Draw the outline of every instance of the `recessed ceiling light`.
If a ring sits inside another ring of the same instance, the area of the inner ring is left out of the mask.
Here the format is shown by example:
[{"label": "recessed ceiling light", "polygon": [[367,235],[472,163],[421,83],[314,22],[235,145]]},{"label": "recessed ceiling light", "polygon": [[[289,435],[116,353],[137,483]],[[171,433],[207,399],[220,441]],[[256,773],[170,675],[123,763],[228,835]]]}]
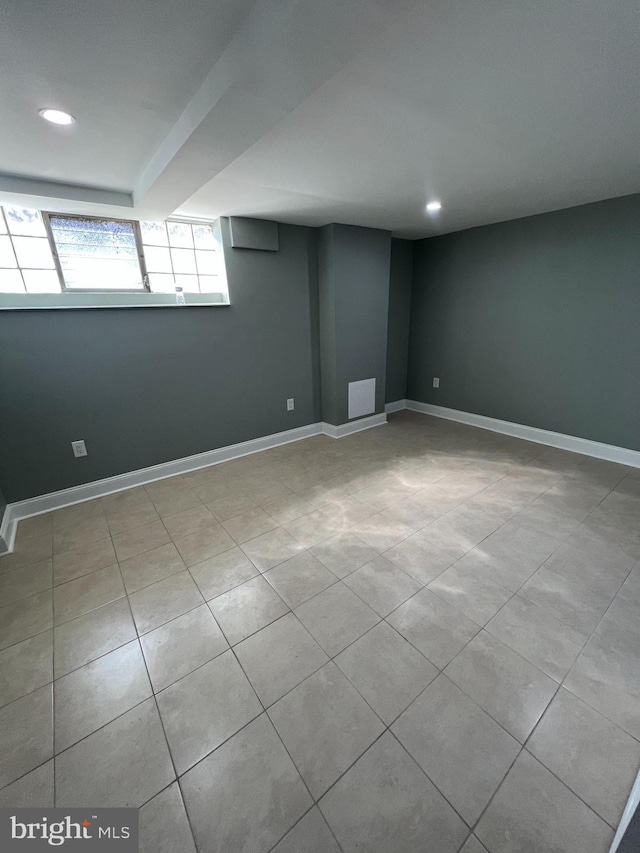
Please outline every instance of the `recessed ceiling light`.
[{"label": "recessed ceiling light", "polygon": [[427,202],[426,209],[428,212],[433,213],[440,211],[442,207],[442,205],[440,201],[435,200],[428,203]]},{"label": "recessed ceiling light", "polygon": [[56,109],[46,108],[39,110],[39,115],[49,122],[59,125],[71,125],[75,123],[75,118],[67,112]]}]

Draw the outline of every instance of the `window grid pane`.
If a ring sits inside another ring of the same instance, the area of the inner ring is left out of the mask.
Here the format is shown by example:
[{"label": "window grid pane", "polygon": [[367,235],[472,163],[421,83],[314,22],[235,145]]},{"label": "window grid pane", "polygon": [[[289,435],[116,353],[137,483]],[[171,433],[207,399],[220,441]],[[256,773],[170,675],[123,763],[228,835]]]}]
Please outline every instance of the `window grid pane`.
[{"label": "window grid pane", "polygon": [[[212,227],[209,223],[193,223],[168,220],[164,223],[141,222],[142,243],[151,292],[173,293],[177,287],[182,287],[185,292],[217,292],[219,287],[218,270],[219,257]],[[166,229],[163,235],[162,228]]]}]

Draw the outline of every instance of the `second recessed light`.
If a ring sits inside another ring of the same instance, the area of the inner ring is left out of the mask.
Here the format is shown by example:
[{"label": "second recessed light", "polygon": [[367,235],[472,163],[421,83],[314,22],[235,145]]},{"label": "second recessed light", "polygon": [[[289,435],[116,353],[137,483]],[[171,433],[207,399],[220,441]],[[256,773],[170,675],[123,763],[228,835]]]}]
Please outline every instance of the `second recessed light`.
[{"label": "second recessed light", "polygon": [[61,110],[49,108],[44,108],[39,111],[39,115],[46,120],[57,125],[66,125],[66,126],[74,124],[76,120],[71,114]]},{"label": "second recessed light", "polygon": [[427,203],[426,208],[427,212],[433,213],[437,212],[441,210],[442,206],[441,202],[437,200],[434,200]]}]

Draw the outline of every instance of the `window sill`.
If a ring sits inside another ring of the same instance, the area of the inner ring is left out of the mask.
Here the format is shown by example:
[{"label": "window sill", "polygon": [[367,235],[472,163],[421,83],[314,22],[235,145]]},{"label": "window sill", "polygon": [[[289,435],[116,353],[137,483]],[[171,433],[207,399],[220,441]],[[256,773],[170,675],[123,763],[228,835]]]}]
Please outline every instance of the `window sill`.
[{"label": "window sill", "polygon": [[14,294],[0,293],[0,310],[78,309],[83,308],[140,308],[171,307],[175,308],[196,307],[217,307],[228,306],[230,303],[227,295],[220,293],[198,294],[185,294],[185,304],[177,305],[175,294],[149,293],[67,293],[54,294]]}]

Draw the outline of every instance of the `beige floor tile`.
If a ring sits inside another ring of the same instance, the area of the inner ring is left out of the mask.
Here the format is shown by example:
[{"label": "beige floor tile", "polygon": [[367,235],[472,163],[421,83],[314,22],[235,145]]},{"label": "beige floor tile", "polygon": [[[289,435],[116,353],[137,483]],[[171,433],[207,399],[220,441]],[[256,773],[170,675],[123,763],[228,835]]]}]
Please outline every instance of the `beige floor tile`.
[{"label": "beige floor tile", "polygon": [[81,546],[63,553],[55,554],[53,561],[53,577],[55,585],[64,583],[114,564],[117,560],[111,539],[107,537]]},{"label": "beige floor tile", "polygon": [[210,600],[259,575],[260,573],[251,560],[236,546],[220,554],[191,567],[191,574],[206,600]]},{"label": "beige floor tile", "polygon": [[273,853],[318,853],[340,853],[340,850],[327,824],[317,807],[313,807],[273,849]]},{"label": "beige floor tile", "polygon": [[475,824],[520,751],[520,744],[445,676],[441,674],[409,707],[393,725],[392,731],[429,777],[470,826]]},{"label": "beige floor tile", "polygon": [[178,538],[204,530],[210,529],[214,520],[213,516],[206,506],[200,504],[191,508],[163,518],[163,523],[169,534],[174,540]]},{"label": "beige floor tile", "polygon": [[318,799],[371,744],[384,731],[384,725],[340,671],[333,662],[329,662],[317,672],[309,677],[269,709],[269,716],[313,796]]},{"label": "beige floor tile", "polygon": [[[193,491],[187,488],[177,487],[152,492],[150,496],[156,510],[162,519],[163,518],[199,506],[202,502],[199,496]],[[150,487],[146,487],[148,492]]]},{"label": "beige floor tile", "polygon": [[81,524],[89,520],[97,518],[103,518],[104,514],[101,499],[94,499],[71,505],[54,511],[51,516],[53,531],[60,530]]},{"label": "beige floor tile", "polygon": [[422,584],[427,584],[443,573],[455,560],[454,556],[433,545],[425,539],[414,535],[383,553],[385,557]]},{"label": "beige floor tile", "polygon": [[457,557],[462,556],[477,545],[502,525],[503,519],[500,515],[492,512],[471,509],[465,506],[455,508],[443,516],[424,527],[420,535],[435,545]]},{"label": "beige floor tile", "polygon": [[118,561],[122,561],[158,547],[171,541],[168,533],[162,522],[158,520],[117,534],[112,537]]},{"label": "beige floor tile", "polygon": [[303,548],[307,549],[335,536],[345,529],[343,524],[338,520],[332,519],[325,514],[321,508],[284,524],[283,529],[289,533]]},{"label": "beige floor tile", "polygon": [[178,782],[173,784],[158,794],[141,808],[139,814],[139,853],[197,853]]},{"label": "beige floor tile", "polygon": [[115,509],[106,509],[105,514],[109,528],[109,532],[113,536],[129,530],[133,528],[140,527],[158,520],[159,516],[150,499],[145,502],[140,502],[128,508],[122,507]]},{"label": "beige floor tile", "polygon": [[343,578],[357,569],[374,559],[378,554],[377,550],[364,544],[354,533],[344,532],[313,547],[310,552],[338,577]]},{"label": "beige floor tile", "polygon": [[83,576],[55,587],[53,592],[54,622],[56,626],[75,618],[124,596],[125,591],[119,567],[114,565]]},{"label": "beige floor tile", "polygon": [[478,840],[475,835],[471,835],[459,853],[486,853],[486,848]]},{"label": "beige floor tile", "polygon": [[105,516],[99,515],[59,529],[54,526],[53,533],[53,551],[54,555],[63,553],[105,538],[111,534]]},{"label": "beige floor tile", "polygon": [[157,701],[171,752],[179,775],[185,772],[262,712],[262,707],[254,691],[231,651],[227,651],[205,665],[200,667],[158,694]]},{"label": "beige floor tile", "polygon": [[629,655],[610,650],[596,639],[591,639],[564,680],[564,686],[585,701],[593,708],[619,725],[638,740],[640,740],[640,681],[638,677],[638,665],[637,652]]},{"label": "beige floor tile", "polygon": [[345,853],[356,853],[362,849],[372,853],[388,853],[392,851],[416,851],[433,849],[441,853],[457,853],[468,833],[468,828],[420,769],[390,733],[384,733],[322,799],[318,805]]},{"label": "beige floor tile", "polygon": [[313,555],[305,551],[273,568],[265,573],[264,577],[274,588],[280,596],[291,608],[295,608],[333,584],[337,582],[336,576],[322,565]]},{"label": "beige floor tile", "polygon": [[121,646],[137,638],[137,634],[130,610],[129,604],[126,598],[121,598],[56,627],[54,631],[55,669],[55,677],[58,678]]},{"label": "beige floor tile", "polygon": [[215,519],[220,522],[243,514],[257,508],[257,504],[247,496],[242,494],[235,494],[225,497],[221,497],[207,503],[207,507]]},{"label": "beige floor tile", "polygon": [[466,615],[471,620],[481,625],[489,621],[509,600],[513,594],[510,590],[492,581],[485,575],[480,575],[460,568],[455,563],[429,584],[429,589]]},{"label": "beige floor tile", "polygon": [[228,644],[207,606],[203,604],[141,637],[141,643],[152,684],[156,693],[182,678],[190,672],[208,662],[228,648]]},{"label": "beige floor tile", "polygon": [[50,760],[0,790],[0,808],[48,808],[54,806],[54,760]]},{"label": "beige floor tile", "polygon": [[467,618],[463,613],[450,605],[427,588],[418,592],[387,617],[387,621],[433,663],[440,669],[445,667],[480,630],[480,626]]},{"label": "beige floor tile", "polygon": [[222,525],[227,532],[234,540],[237,544],[241,544],[260,535],[278,527],[278,523],[261,508],[257,507],[241,514],[222,521]]},{"label": "beige floor tile", "polygon": [[546,611],[519,595],[515,595],[493,618],[486,626],[487,632],[500,640],[548,675],[560,682],[568,672],[587,640],[587,636],[562,623]]},{"label": "beige floor tile", "polygon": [[342,583],[336,583],[295,609],[297,617],[330,657],[334,656],[379,622],[380,617],[346,586]]},{"label": "beige floor tile", "polygon": [[522,588],[521,595],[546,610],[560,621],[583,634],[589,635],[595,628],[611,603],[613,595],[596,591],[542,566]]},{"label": "beige floor tile", "polygon": [[346,577],[344,581],[351,589],[382,617],[386,616],[421,588],[421,584],[400,569],[395,565],[381,556]]},{"label": "beige floor tile", "polygon": [[417,650],[390,626],[383,622],[366,633],[336,657],[335,662],[385,724],[390,725],[437,675],[439,671]]},{"label": "beige floor tile", "polygon": [[0,574],[0,600],[4,607],[22,599],[51,588],[53,584],[52,561],[49,559]]},{"label": "beige floor tile", "polygon": [[149,585],[184,570],[186,566],[173,543],[169,543],[120,562],[120,567],[124,583],[128,594],[132,593]]},{"label": "beige floor tile", "polygon": [[635,564],[634,557],[623,556],[609,561],[600,554],[594,554],[582,549],[569,547],[563,545],[545,562],[544,566],[571,581],[581,584],[597,593],[609,596],[616,594]]},{"label": "beige floor tile", "polygon": [[14,781],[50,759],[53,755],[53,718],[52,685],[48,684],[0,709],[0,788]]},{"label": "beige floor tile", "polygon": [[293,614],[288,614],[259,631],[237,645],[235,651],[242,667],[265,707],[272,704],[325,663],[329,658]]},{"label": "beige floor tile", "polygon": [[268,851],[287,832],[312,805],[312,801],[296,769],[267,717],[264,713],[184,775],[180,782],[197,845],[199,850],[246,851]]},{"label": "beige floor tile", "polygon": [[230,644],[234,645],[250,636],[288,612],[289,608],[266,580],[259,575],[214,598],[207,603]]},{"label": "beige floor tile", "polygon": [[353,533],[365,544],[380,552],[386,551],[412,535],[413,531],[401,523],[390,521],[377,514],[351,528]]},{"label": "beige floor tile", "polygon": [[516,850],[526,853],[561,851],[565,853],[607,853],[613,836],[612,830],[592,811],[554,776],[524,750],[518,758],[475,830],[476,834],[491,853],[512,853]]},{"label": "beige floor tile", "polygon": [[484,578],[515,593],[532,576],[542,563],[540,558],[535,558],[497,542],[490,543],[488,538],[457,561],[456,565],[458,569],[468,574],[473,574],[480,578]]},{"label": "beige floor tile", "polygon": [[51,533],[43,534],[31,537],[21,540],[19,531],[20,524],[13,553],[5,555],[0,557],[0,574],[20,567],[51,558],[53,553],[52,537]]},{"label": "beige floor tile", "polygon": [[19,698],[47,684],[53,680],[53,642],[52,631],[49,630],[0,651],[0,707],[10,703]]},{"label": "beige floor tile", "polygon": [[150,696],[152,691],[139,643],[135,640],[58,679],[55,684],[55,745],[56,753],[66,749]]},{"label": "beige floor tile", "polygon": [[264,572],[301,552],[304,547],[283,528],[278,528],[243,544],[242,549],[260,571]]},{"label": "beige floor tile", "polygon": [[281,525],[307,514],[317,508],[312,501],[306,500],[295,494],[291,494],[269,502],[263,505],[263,509],[280,525]]},{"label": "beige floor tile", "polygon": [[614,724],[595,711],[567,690],[561,687],[527,744],[527,749],[599,815],[613,827],[617,827],[640,765],[640,743]]},{"label": "beige floor tile", "polygon": [[540,718],[558,688],[556,682],[506,646],[483,631],[474,638],[444,670],[446,675],[520,742],[524,742]]},{"label": "beige floor tile", "polygon": [[148,699],[56,757],[56,807],[89,807],[99,803],[103,807],[139,807],[165,788],[176,778],[155,701]]},{"label": "beige floor tile", "polygon": [[50,629],[53,625],[53,597],[50,589],[18,601],[5,607],[0,608],[0,650]]},{"label": "beige floor tile", "polygon": [[202,595],[193,580],[189,572],[184,571],[144,588],[130,595],[129,599],[138,634],[142,635],[197,607],[203,603]]},{"label": "beige floor tile", "polygon": [[208,527],[204,528],[180,538],[175,539],[175,544],[182,558],[187,566],[193,566],[232,548],[236,544],[220,524],[212,520]]}]

